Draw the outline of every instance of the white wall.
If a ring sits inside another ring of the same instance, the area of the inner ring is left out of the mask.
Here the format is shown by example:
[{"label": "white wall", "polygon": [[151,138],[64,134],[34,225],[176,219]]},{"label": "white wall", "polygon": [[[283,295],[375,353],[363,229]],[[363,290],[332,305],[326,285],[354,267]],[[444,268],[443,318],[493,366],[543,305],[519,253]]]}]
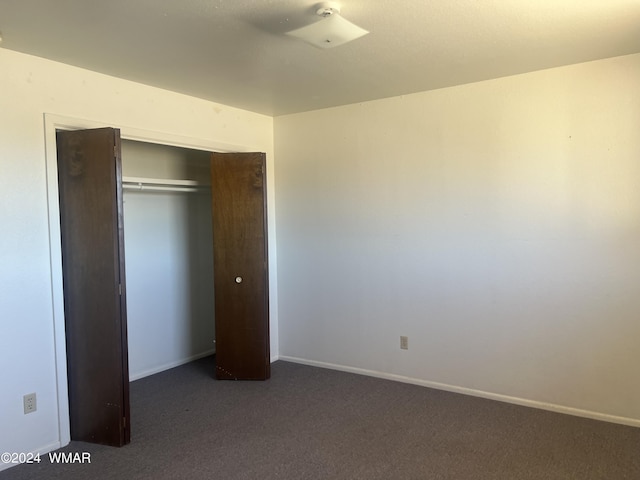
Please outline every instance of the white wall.
[{"label": "white wall", "polygon": [[[215,325],[214,318],[213,279],[212,215],[210,190],[173,192],[153,190],[124,189],[124,229],[126,270],[129,377],[133,380],[173,367],[215,352]],[[122,140],[122,165],[124,177],[140,177],[198,181],[210,184],[210,154],[206,152],[146,143]]]},{"label": "white wall", "polygon": [[[2,197],[0,204],[2,231],[0,238],[0,363],[3,367],[0,398],[0,452],[44,451],[58,446],[61,436],[58,414],[55,341],[54,318],[53,289],[61,280],[51,273],[60,270],[58,265],[52,265],[50,247],[45,147],[44,112],[100,122],[117,127],[126,126],[210,142],[232,144],[266,152],[268,161],[268,178],[273,182],[273,120],[268,117],[102,75],[6,50],[0,49],[0,190]],[[38,412],[23,415],[22,396],[35,391],[38,397]],[[271,302],[272,351],[277,352],[277,305],[274,297]],[[270,246],[275,247],[273,220],[273,188],[270,188]],[[275,275],[276,264],[274,253],[270,252],[271,274]],[[270,292],[275,295],[275,281]]]},{"label": "white wall", "polygon": [[[383,376],[589,416],[640,425],[640,347],[640,54],[412,95],[275,118],[279,293],[280,357]],[[399,335],[409,336],[409,351],[399,350]]]}]

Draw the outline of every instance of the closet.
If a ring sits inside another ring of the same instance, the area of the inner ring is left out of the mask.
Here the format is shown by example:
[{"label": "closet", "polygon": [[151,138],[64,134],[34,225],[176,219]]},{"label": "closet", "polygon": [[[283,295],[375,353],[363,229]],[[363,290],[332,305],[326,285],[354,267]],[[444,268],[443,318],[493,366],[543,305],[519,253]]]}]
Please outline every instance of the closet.
[{"label": "closet", "polygon": [[186,361],[214,353],[214,328],[212,222],[210,179],[210,153],[194,150],[127,140],[121,140],[122,165],[124,228],[126,263],[129,370],[130,381],[170,368]]},{"label": "closet", "polygon": [[268,282],[265,177],[265,156],[261,153],[204,153],[156,145],[122,142],[117,128],[57,132],[57,150],[70,417],[71,439],[120,446],[130,441],[129,382],[130,365],[136,378],[170,367],[188,358],[213,352],[213,337],[216,338],[216,379],[263,380],[270,377],[268,310]]}]

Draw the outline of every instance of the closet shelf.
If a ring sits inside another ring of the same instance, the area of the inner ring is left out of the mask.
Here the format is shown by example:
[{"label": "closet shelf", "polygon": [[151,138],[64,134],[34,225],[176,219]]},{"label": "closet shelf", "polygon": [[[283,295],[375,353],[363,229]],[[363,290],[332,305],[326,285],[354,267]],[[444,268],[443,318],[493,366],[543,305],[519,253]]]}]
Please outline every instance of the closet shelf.
[{"label": "closet shelf", "polygon": [[166,179],[139,177],[123,177],[122,180],[123,188],[137,190],[165,191],[186,192],[198,192],[210,188],[210,185],[198,181],[192,180]]}]

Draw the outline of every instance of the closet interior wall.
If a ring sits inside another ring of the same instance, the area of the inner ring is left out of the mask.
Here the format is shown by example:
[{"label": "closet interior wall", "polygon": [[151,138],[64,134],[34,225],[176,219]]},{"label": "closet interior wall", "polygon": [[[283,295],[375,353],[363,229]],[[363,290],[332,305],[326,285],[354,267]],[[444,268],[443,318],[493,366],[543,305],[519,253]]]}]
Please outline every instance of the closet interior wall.
[{"label": "closet interior wall", "polygon": [[[124,188],[124,227],[127,292],[128,340],[130,380],[134,380],[215,352],[215,330],[213,288],[213,266],[210,189],[180,191]],[[210,172],[210,153],[187,149],[127,140],[122,140],[122,164],[124,181],[129,177],[175,180],[194,180],[208,185]]]}]

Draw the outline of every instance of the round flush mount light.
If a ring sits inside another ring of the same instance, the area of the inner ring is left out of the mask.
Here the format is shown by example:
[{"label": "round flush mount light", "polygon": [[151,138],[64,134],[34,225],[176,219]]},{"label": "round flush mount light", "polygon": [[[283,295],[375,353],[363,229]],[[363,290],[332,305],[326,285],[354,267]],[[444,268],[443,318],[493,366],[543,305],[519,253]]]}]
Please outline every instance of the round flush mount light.
[{"label": "round flush mount light", "polygon": [[287,35],[293,36],[319,48],[331,48],[339,46],[368,34],[369,32],[350,22],[340,15],[340,6],[335,2],[324,2],[317,5],[316,14],[322,18],[321,20],[301,28],[288,32]]}]

